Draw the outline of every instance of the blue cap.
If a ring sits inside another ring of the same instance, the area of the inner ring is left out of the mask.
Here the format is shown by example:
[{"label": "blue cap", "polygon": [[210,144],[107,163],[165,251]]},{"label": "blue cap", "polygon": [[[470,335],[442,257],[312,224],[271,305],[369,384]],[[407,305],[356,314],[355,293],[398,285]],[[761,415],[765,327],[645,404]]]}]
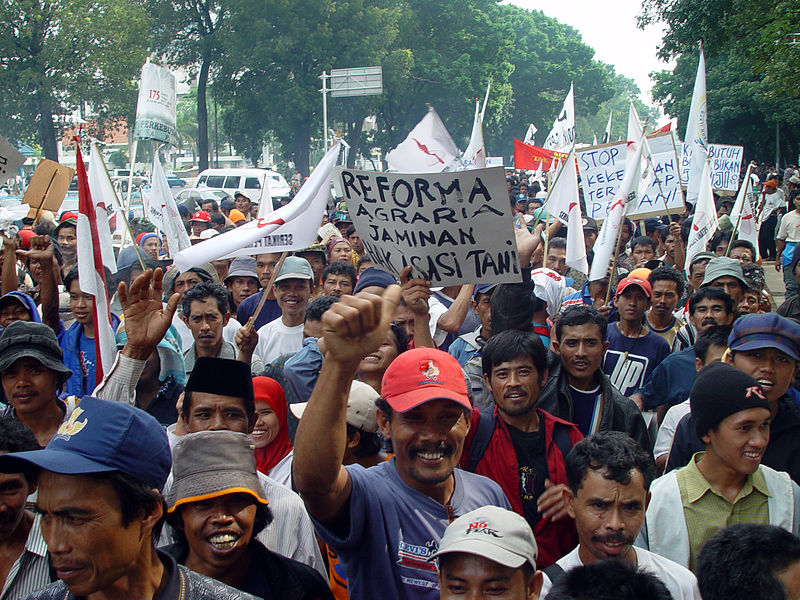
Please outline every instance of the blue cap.
[{"label": "blue cap", "polygon": [[658,217],[645,218],[645,232],[649,231],[664,230],[668,229],[668,226],[662,222]]},{"label": "blue cap", "polygon": [[168,440],[165,430],[154,417],[142,410],[121,402],[113,402],[85,395],[80,401],[67,420],[61,424],[57,432],[43,450],[10,453],[0,456],[0,471],[9,461],[22,460],[43,469],[61,474],[78,475],[118,471],[161,491],[170,472],[172,461]]},{"label": "blue cap", "polygon": [[385,271],[373,267],[369,267],[363,271],[358,280],[353,293],[355,294],[363,290],[364,288],[374,286],[385,288],[397,283],[395,276]]},{"label": "blue cap", "polygon": [[472,299],[476,301],[479,295],[480,294],[487,293],[493,290],[497,286],[496,282],[491,284],[476,284],[473,292]]},{"label": "blue cap", "polygon": [[796,361],[800,360],[800,324],[793,320],[774,313],[765,313],[763,314],[749,314],[739,317],[734,323],[728,341],[728,345],[732,351],[747,351],[770,347],[780,350]]}]

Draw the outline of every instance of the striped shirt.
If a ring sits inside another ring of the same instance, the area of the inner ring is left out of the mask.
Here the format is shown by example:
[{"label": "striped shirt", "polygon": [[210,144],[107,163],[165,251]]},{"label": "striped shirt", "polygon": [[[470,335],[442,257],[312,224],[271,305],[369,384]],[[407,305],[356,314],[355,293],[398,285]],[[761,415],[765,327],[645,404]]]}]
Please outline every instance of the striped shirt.
[{"label": "striped shirt", "polygon": [[52,582],[49,565],[47,546],[41,533],[40,522],[40,516],[36,515],[34,520],[23,551],[20,556],[11,567],[0,595],[0,600],[17,600],[37,591]]}]

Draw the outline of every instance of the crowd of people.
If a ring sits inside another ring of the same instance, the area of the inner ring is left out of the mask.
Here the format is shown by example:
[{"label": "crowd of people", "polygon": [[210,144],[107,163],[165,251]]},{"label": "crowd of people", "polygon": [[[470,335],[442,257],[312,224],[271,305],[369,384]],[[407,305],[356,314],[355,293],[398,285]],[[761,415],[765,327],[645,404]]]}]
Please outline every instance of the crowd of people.
[{"label": "crowd of people", "polygon": [[[686,259],[691,214],[623,222],[619,245],[604,278],[592,281],[566,264],[565,228],[542,213],[545,184],[520,173],[508,174],[508,186],[522,280],[510,285],[481,280],[437,289],[407,268],[397,277],[373,265],[342,203],[325,216],[317,243],[286,255],[276,253],[217,260],[179,272],[158,232],[139,232],[133,244],[117,250],[117,274],[106,273],[117,355],[108,373],[99,368],[94,296],[81,291],[76,254],[76,214],[22,221],[16,236],[3,236],[0,356],[0,600],[80,598],[447,599],[496,597],[514,599],[792,599],[800,597],[800,194],[800,172],[762,173],[758,192],[759,248],[738,236],[727,199],[718,198],[719,230],[705,250]],[[244,194],[181,212],[192,243],[201,243],[256,217],[258,211]],[[591,263],[599,224],[584,216],[582,236]],[[767,286],[765,268],[784,272],[785,291]]]}]

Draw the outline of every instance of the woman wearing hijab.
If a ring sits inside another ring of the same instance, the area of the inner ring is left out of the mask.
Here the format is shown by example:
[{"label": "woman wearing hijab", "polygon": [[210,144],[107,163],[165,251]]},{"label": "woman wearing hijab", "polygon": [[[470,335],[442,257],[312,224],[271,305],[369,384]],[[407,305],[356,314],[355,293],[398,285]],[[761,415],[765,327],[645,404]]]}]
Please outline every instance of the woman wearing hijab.
[{"label": "woman wearing hijab", "polygon": [[256,413],[256,422],[251,435],[255,448],[256,465],[258,470],[284,486],[290,487],[292,454],[292,445],[289,438],[287,423],[287,405],[284,392],[279,383],[270,377],[254,377],[253,384]]},{"label": "woman wearing hijab", "polygon": [[328,264],[334,261],[339,260],[345,261],[351,263],[354,267],[357,263],[359,258],[353,251],[349,241],[343,237],[334,237],[327,243],[327,252]]}]

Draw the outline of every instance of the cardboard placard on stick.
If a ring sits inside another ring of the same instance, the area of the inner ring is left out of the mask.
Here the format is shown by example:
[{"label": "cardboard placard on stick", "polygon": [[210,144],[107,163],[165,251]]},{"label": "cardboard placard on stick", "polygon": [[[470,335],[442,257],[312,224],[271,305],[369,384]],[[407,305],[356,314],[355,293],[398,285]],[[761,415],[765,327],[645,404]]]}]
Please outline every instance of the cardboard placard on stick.
[{"label": "cardboard placard on stick", "polygon": [[39,164],[34,172],[23,198],[23,202],[31,206],[28,217],[35,219],[42,210],[57,212],[63,201],[76,170],[67,166],[44,158]]},{"label": "cardboard placard on stick", "polygon": [[430,280],[433,287],[473,283],[517,283],[522,279],[514,232],[512,210],[509,204],[504,172],[500,167],[453,172],[414,174],[362,171],[338,169],[334,183],[346,202],[350,216],[370,257],[378,267],[398,276],[405,266],[412,266],[412,276]]}]

